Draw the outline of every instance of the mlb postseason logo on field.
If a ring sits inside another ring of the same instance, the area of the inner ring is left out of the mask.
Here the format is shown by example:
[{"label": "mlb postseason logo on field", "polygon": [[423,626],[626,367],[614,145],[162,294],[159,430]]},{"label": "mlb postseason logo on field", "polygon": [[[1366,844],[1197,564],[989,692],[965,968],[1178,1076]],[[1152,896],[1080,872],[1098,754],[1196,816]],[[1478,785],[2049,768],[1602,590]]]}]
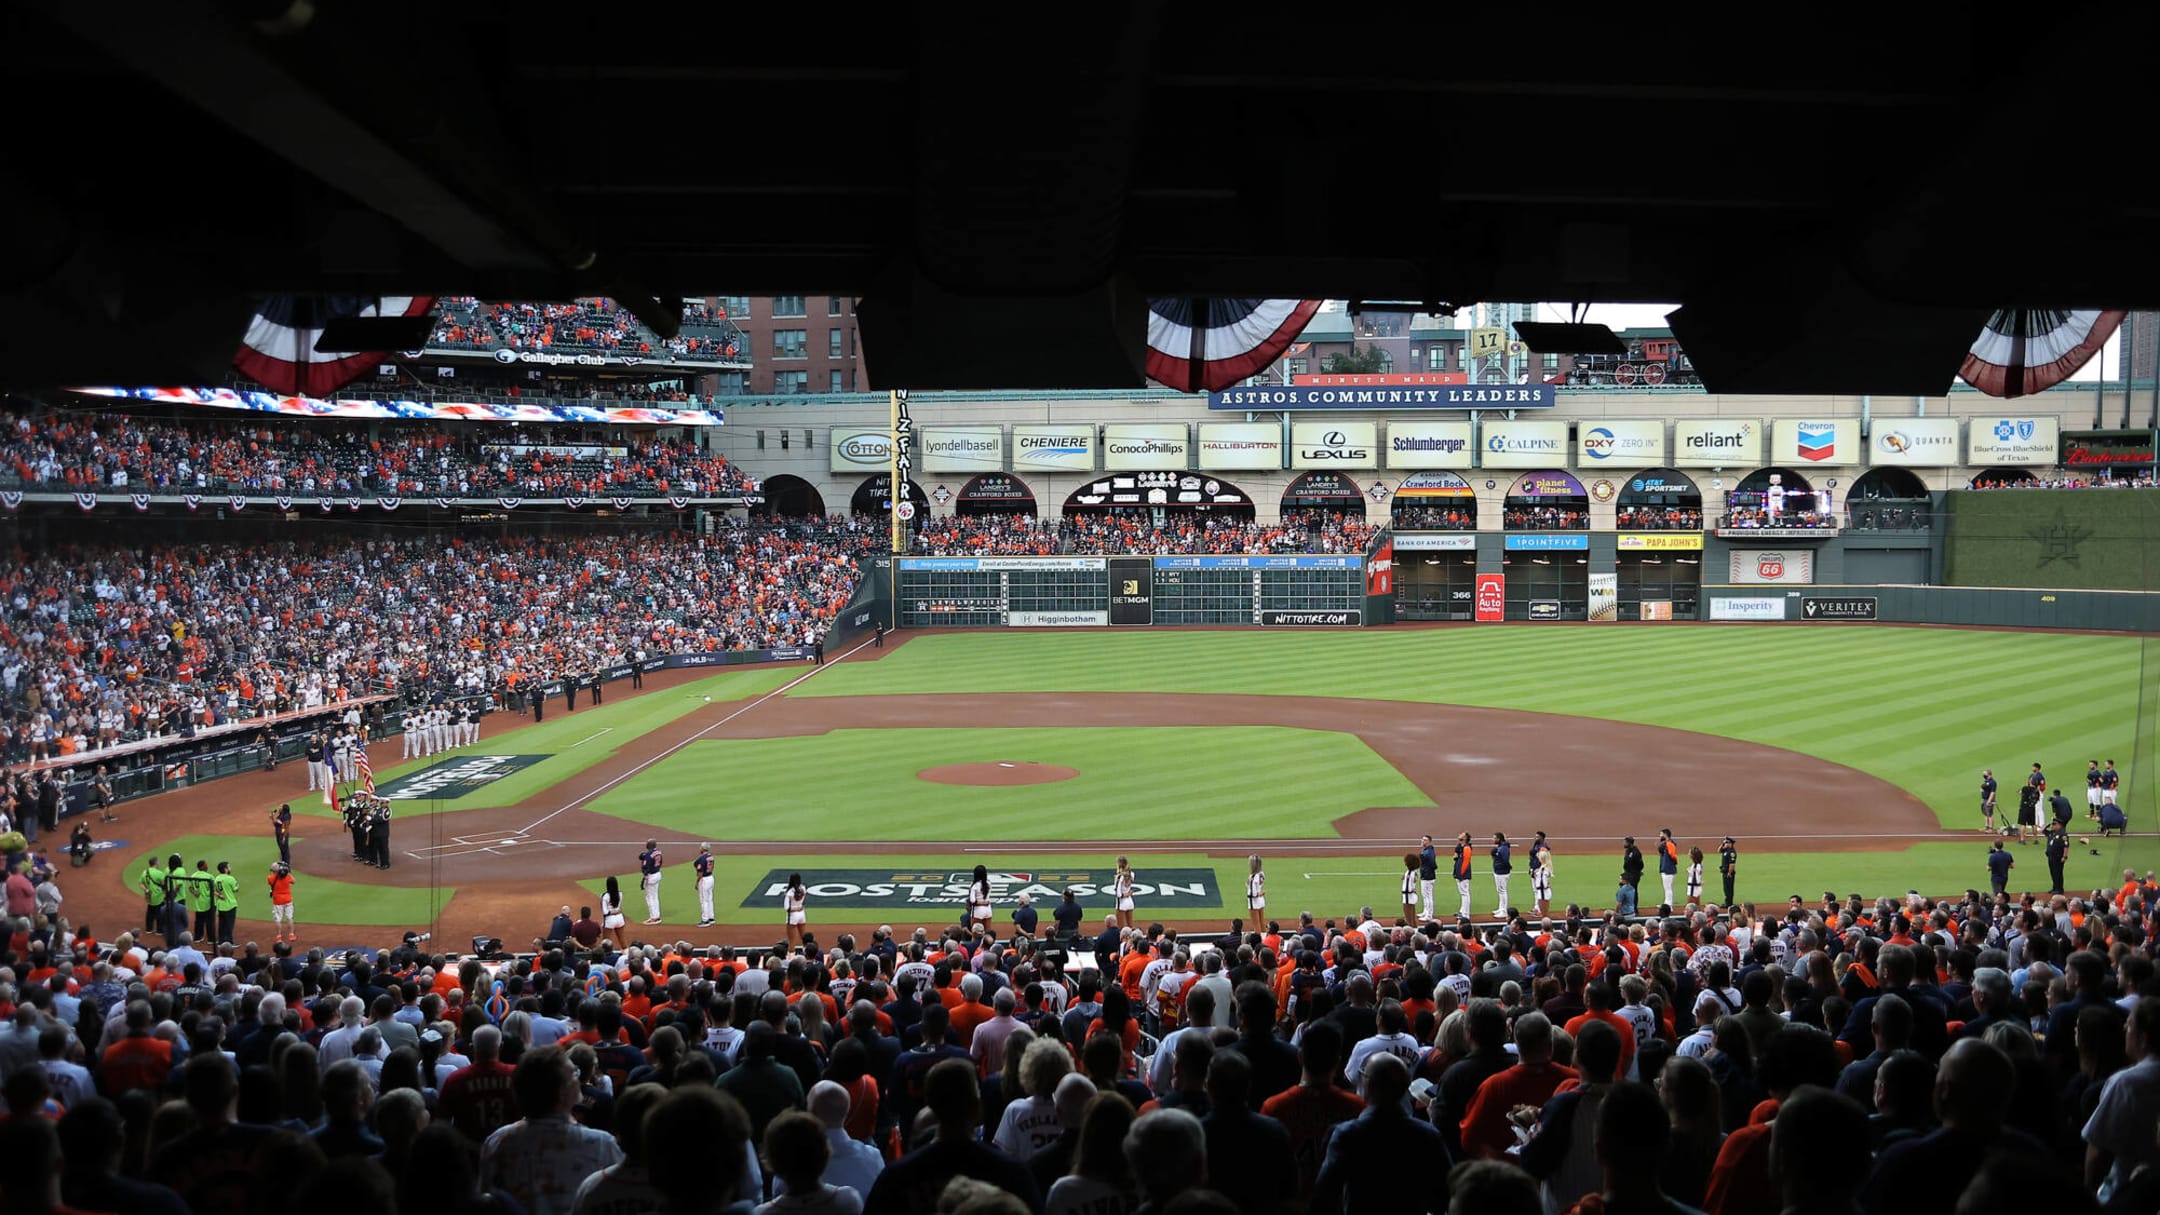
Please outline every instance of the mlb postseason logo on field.
[{"label": "mlb postseason logo on field", "polygon": [[[853,868],[800,870],[810,898],[845,907],[965,907],[973,872]],[[990,870],[991,901],[998,906],[1013,906],[1024,893],[1046,918],[1068,887],[1084,906],[1093,898],[1099,915],[1114,875],[1114,869]],[[1214,870],[1202,868],[1141,869],[1136,870],[1134,898],[1149,909],[1218,908],[1223,904]],[[792,870],[772,869],[741,899],[742,908],[778,908]]]},{"label": "mlb postseason logo on field", "polygon": [[377,784],[376,794],[392,800],[429,800],[458,798],[550,757],[546,755],[483,755],[461,757],[454,762],[442,763]]}]

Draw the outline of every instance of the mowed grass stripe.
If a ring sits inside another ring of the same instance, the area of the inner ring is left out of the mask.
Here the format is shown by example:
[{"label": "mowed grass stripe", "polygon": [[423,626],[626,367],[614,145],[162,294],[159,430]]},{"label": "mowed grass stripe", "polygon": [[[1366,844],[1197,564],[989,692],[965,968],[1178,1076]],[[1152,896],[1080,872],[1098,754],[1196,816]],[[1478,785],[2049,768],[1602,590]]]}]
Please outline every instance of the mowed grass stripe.
[{"label": "mowed grass stripe", "polygon": [[[1222,836],[1273,838],[1323,834],[1334,817],[1368,806],[1430,806],[1417,788],[1351,734],[1303,729],[1219,726],[1176,728],[948,729],[839,730],[813,737],[707,740],[693,743],[595,801],[594,811],[689,833],[709,832],[731,839],[1167,839]],[[1076,770],[1072,779],[1037,785],[977,786],[927,782],[918,772],[951,764],[1048,763]]]},{"label": "mowed grass stripe", "polygon": [[[1846,626],[1738,626],[1660,629],[1510,627],[1294,634],[1219,633],[1022,635],[987,633],[919,638],[876,664],[847,664],[794,695],[870,695],[901,691],[1118,692],[1189,691],[1408,700],[1602,717],[1732,737],[1807,753],[1883,777],[1922,796],[1946,822],[1964,823],[1980,766],[2021,771],[2039,757],[2059,780],[2089,757],[2114,755],[2133,771],[2153,765],[2152,739],[2133,739],[2140,694],[2151,697],[2160,673],[2143,671],[2141,639],[2105,636]],[[2151,819],[2156,781],[2146,779],[2134,807]]]}]

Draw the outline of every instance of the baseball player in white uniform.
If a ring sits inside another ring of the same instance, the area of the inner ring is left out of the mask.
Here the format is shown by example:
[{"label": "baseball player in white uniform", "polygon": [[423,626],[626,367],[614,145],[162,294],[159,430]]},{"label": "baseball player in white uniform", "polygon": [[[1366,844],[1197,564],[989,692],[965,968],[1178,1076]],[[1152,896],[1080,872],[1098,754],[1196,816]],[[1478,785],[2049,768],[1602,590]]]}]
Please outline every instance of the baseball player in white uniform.
[{"label": "baseball player in white uniform", "polygon": [[420,742],[415,715],[409,710],[401,717],[402,737],[402,757],[406,759],[418,758]]},{"label": "baseball player in white uniform", "polygon": [[433,733],[436,751],[448,750],[451,745],[448,725],[449,713],[448,709],[439,707],[433,712]]}]

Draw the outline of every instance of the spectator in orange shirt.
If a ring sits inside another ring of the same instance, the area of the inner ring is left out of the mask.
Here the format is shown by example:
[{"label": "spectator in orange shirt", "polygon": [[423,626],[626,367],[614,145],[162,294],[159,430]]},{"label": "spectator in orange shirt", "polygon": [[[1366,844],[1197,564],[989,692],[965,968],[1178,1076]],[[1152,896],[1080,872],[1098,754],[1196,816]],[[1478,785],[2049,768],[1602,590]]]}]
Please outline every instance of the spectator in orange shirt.
[{"label": "spectator in orange shirt", "polygon": [[1578,1079],[1575,1069],[1553,1063],[1553,1025],[1542,1013],[1526,1013],[1515,1021],[1514,1030],[1518,1051],[1518,1064],[1484,1080],[1467,1108],[1462,1126],[1462,1142],[1467,1156],[1498,1159],[1517,1141],[1512,1127],[1531,1125],[1538,1110],[1564,1082]]},{"label": "spectator in orange shirt", "polygon": [[1614,989],[1608,982],[1601,981],[1585,986],[1587,1011],[1565,1022],[1563,1029],[1580,1043],[1580,1030],[1588,1023],[1601,1022],[1614,1028],[1621,1038],[1621,1050],[1618,1075],[1624,1077],[1630,1074],[1636,1047],[1633,1025],[1614,1011]]},{"label": "spectator in orange shirt", "polygon": [[1770,1172],[1772,1123],[1782,1103],[1804,1085],[1832,1089],[1841,1067],[1830,1035],[1807,1026],[1788,1025],[1770,1038],[1756,1064],[1756,1079],[1768,1096],[1752,1110],[1745,1125],[1730,1133],[1721,1147],[1706,1191],[1704,1207],[1708,1215],[1777,1215],[1780,1209],[1779,1194]]},{"label": "spectator in orange shirt", "polygon": [[951,1041],[963,1048],[972,1051],[975,1030],[979,1026],[993,1019],[997,1013],[982,1002],[983,981],[979,975],[970,973],[961,977],[958,984],[960,999],[950,1010]]},{"label": "spectator in orange shirt", "polygon": [[1310,1199],[1328,1141],[1336,1126],[1361,1114],[1366,1104],[1355,1095],[1336,1086],[1333,1080],[1344,1051],[1341,1031],[1325,1020],[1308,1025],[1301,1042],[1302,1079],[1299,1084],[1264,1101],[1259,1112],[1280,1122],[1289,1133],[1298,1174],[1300,1201]]}]

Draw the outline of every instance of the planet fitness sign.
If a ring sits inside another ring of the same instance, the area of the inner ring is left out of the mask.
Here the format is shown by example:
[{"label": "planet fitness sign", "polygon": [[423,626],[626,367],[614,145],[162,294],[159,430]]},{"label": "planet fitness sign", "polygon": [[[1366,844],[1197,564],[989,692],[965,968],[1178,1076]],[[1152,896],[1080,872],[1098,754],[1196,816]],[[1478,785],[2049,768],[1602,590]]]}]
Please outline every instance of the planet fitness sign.
[{"label": "planet fitness sign", "polygon": [[[814,913],[817,899],[848,907],[887,907],[964,908],[973,872],[895,869],[826,869],[801,871]],[[1080,902],[1099,915],[1109,910],[1107,895],[1114,869],[1060,869],[1043,871],[990,871],[992,903],[1011,907],[1025,893],[1047,922],[1051,909],[1062,901],[1064,889],[1071,888]],[[1134,899],[1142,909],[1218,908],[1223,905],[1215,871],[1202,868],[1149,869],[1135,869]],[[744,896],[740,907],[779,910],[791,870],[772,869]]]}]

